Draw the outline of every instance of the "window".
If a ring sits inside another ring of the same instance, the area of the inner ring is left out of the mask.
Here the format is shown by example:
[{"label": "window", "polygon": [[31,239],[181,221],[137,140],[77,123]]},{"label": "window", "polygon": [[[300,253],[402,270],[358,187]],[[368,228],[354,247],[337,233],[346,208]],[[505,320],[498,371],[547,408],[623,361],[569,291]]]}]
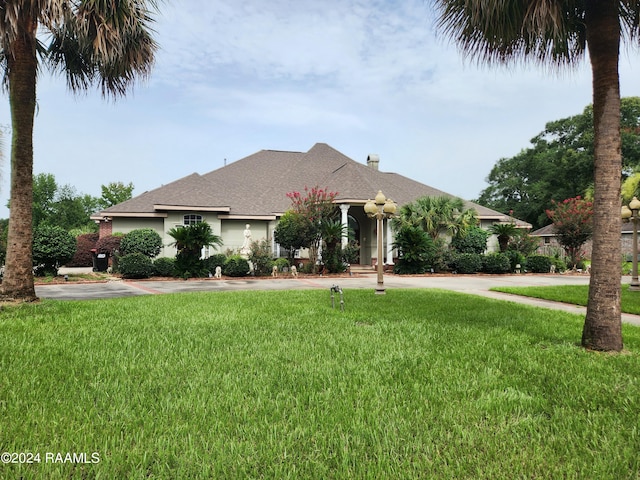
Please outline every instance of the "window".
[{"label": "window", "polygon": [[183,225],[187,226],[192,225],[203,222],[201,215],[189,214],[188,215],[184,215],[183,220]]}]

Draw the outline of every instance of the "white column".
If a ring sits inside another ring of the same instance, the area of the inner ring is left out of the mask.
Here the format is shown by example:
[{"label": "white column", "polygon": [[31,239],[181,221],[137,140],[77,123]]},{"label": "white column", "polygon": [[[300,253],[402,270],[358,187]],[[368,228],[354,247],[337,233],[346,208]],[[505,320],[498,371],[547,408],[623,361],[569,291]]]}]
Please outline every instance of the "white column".
[{"label": "white column", "polygon": [[386,221],[386,240],[387,244],[386,263],[388,265],[394,265],[393,258],[393,245],[392,230],[389,218]]},{"label": "white column", "polygon": [[343,228],[343,234],[341,240],[342,249],[348,245],[348,211],[351,205],[347,204],[340,204],[341,216],[341,221]]}]

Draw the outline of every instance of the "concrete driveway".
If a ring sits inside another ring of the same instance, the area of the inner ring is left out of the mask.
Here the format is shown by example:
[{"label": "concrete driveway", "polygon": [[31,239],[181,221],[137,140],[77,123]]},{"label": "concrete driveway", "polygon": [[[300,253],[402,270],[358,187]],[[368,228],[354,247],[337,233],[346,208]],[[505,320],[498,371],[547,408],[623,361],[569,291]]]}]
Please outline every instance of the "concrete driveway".
[{"label": "concrete driveway", "polygon": [[[36,286],[36,293],[41,298],[68,300],[87,300],[144,295],[204,291],[212,292],[248,290],[330,289],[334,284],[344,289],[371,289],[372,295],[376,284],[376,275],[360,275],[349,277],[336,277],[262,278],[183,280],[160,281],[150,280],[124,281],[120,280],[103,283],[71,283]],[[495,292],[491,292],[490,288],[498,286],[533,286],[588,285],[589,275],[530,275],[489,275],[409,276],[385,275],[385,287],[389,290],[403,288],[435,288],[455,291],[536,306],[561,310],[582,315],[587,310],[583,307]],[[640,326],[640,316],[623,314],[623,321]],[[623,283],[629,283],[630,277],[623,277]]]}]

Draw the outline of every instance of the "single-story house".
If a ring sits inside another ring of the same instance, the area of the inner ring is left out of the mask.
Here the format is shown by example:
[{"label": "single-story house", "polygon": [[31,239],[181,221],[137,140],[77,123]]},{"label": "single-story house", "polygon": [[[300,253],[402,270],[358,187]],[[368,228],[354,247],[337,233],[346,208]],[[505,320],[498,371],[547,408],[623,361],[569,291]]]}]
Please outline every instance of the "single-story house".
[{"label": "single-story house", "polygon": [[[554,225],[551,224],[531,232],[531,236],[538,237],[540,242],[537,252],[544,255],[553,255],[557,253],[564,255],[563,246],[559,243],[557,235],[554,229]],[[633,224],[630,222],[623,222],[621,230],[622,254],[624,259],[631,261],[633,253]],[[592,252],[592,240],[588,240],[583,247],[584,257],[590,260]]]},{"label": "single-story house", "polygon": [[[275,257],[283,254],[273,241],[273,233],[279,219],[292,205],[287,193],[317,186],[338,193],[335,203],[340,207],[342,223],[351,227],[360,246],[360,264],[371,264],[376,256],[376,221],[368,218],[364,211],[364,204],[375,196],[380,190],[400,206],[423,196],[452,196],[444,192],[398,174],[379,170],[379,159],[377,155],[368,155],[366,164],[353,160],[326,144],[318,143],[307,152],[263,150],[203,175],[194,173],[96,213],[91,218],[99,223],[101,236],[117,232],[126,233],[137,228],[153,228],[163,238],[164,246],[162,256],[175,256],[176,250],[169,246],[173,240],[167,233],[173,227],[205,221],[211,225],[214,234],[221,236],[224,243],[220,250],[239,251],[243,244],[246,225],[250,225],[252,240],[267,239],[271,241]],[[487,228],[494,223],[515,221],[519,227],[528,228],[532,225],[468,201],[464,205],[475,210],[483,228]],[[388,264],[393,260],[393,234],[390,228],[385,228],[385,259]],[[494,238],[491,248],[495,249],[496,242]]]}]

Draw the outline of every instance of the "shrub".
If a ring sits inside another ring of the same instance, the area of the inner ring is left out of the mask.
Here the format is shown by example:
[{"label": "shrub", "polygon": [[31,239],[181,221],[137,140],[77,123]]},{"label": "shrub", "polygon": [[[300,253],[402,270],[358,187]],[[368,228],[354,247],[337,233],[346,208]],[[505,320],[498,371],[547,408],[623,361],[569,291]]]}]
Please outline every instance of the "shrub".
[{"label": "shrub", "polygon": [[464,274],[470,274],[479,272],[482,268],[482,255],[473,253],[462,253],[453,256],[452,267],[457,273]]},{"label": "shrub", "polygon": [[400,250],[401,255],[394,268],[394,272],[400,274],[418,274],[426,272],[428,269],[433,268],[433,260],[437,248],[431,238],[424,230],[419,227],[413,226],[402,226],[396,235],[396,240],[393,246]]},{"label": "shrub", "polygon": [[469,228],[464,236],[455,236],[451,242],[451,247],[460,253],[471,253],[482,254],[485,252],[487,245],[487,240],[490,235],[489,232],[479,227],[473,227]]},{"label": "shrub", "polygon": [[[553,257],[552,259],[552,263],[556,268],[555,267],[556,272],[560,273],[561,272],[565,272],[567,269],[567,265],[565,261],[562,258],[558,257]],[[584,262],[582,262],[583,264],[584,266]]]},{"label": "shrub", "polygon": [[122,235],[108,235],[100,238],[96,243],[95,247],[98,253],[105,253],[113,256],[114,252],[119,251],[121,241],[123,237]]},{"label": "shrub", "polygon": [[487,273],[494,274],[500,274],[509,273],[511,270],[511,266],[509,256],[503,253],[493,253],[485,255],[482,259],[483,263],[483,271]]},{"label": "shrub", "polygon": [[542,255],[530,255],[527,259],[526,263],[528,271],[535,273],[549,273],[552,264],[552,260],[550,257]]},{"label": "shrub", "polygon": [[323,251],[322,256],[324,267],[328,273],[341,273],[347,270],[347,262],[345,262],[341,247],[333,250],[327,250]]},{"label": "shrub", "polygon": [[120,251],[122,255],[125,255],[135,253],[140,253],[150,258],[156,257],[160,252],[163,245],[161,236],[154,230],[150,228],[135,229],[123,236],[120,245]]},{"label": "shrub", "polygon": [[258,276],[263,276],[271,274],[273,263],[272,255],[270,246],[268,240],[262,240],[260,241],[255,241],[251,242],[250,249],[249,260],[253,265],[253,273]]},{"label": "shrub", "polygon": [[309,261],[310,262],[305,262],[303,263],[301,268],[297,269],[299,273],[310,274],[314,273],[315,267],[313,263]]},{"label": "shrub", "polygon": [[58,226],[52,226],[45,224],[41,224],[34,233],[33,246],[33,263],[36,268],[35,273],[38,276],[43,276],[48,274],[57,275],[58,267],[71,260],[76,250],[76,239],[64,229]]},{"label": "shrub", "polygon": [[175,272],[175,258],[164,257],[160,257],[153,261],[153,275],[156,276],[166,277],[170,277],[174,276]]},{"label": "shrub", "polygon": [[223,274],[232,277],[240,277],[248,275],[250,267],[248,261],[240,255],[232,255],[227,258],[223,267]]},{"label": "shrub", "polygon": [[346,246],[342,250],[342,258],[346,263],[351,264],[355,264],[359,263],[360,249],[360,245],[357,241],[353,240],[349,240]]},{"label": "shrub", "polygon": [[524,255],[519,251],[509,249],[503,253],[508,256],[510,263],[510,268],[512,272],[516,271],[518,265],[520,265],[521,271],[524,271],[525,267],[526,259],[525,255]]},{"label": "shrub", "polygon": [[283,272],[285,268],[289,269],[290,265],[289,260],[285,258],[279,258],[274,261],[275,266],[277,266],[279,272]]},{"label": "shrub", "polygon": [[139,252],[121,256],[118,263],[119,271],[122,274],[123,278],[149,278],[153,273],[154,269],[152,260],[147,256]]},{"label": "shrub", "polygon": [[540,238],[532,236],[525,230],[519,228],[517,235],[511,238],[508,246],[508,250],[514,250],[520,253],[525,257],[526,257],[535,253],[540,245]]},{"label": "shrub", "polygon": [[72,259],[66,265],[70,267],[89,267],[93,265],[93,254],[92,249],[95,249],[99,237],[99,233],[89,233],[85,234],[82,234],[76,237],[76,251]]},{"label": "shrub", "polygon": [[217,266],[223,267],[227,259],[227,255],[220,253],[210,256],[206,261],[208,273],[214,273]]}]

